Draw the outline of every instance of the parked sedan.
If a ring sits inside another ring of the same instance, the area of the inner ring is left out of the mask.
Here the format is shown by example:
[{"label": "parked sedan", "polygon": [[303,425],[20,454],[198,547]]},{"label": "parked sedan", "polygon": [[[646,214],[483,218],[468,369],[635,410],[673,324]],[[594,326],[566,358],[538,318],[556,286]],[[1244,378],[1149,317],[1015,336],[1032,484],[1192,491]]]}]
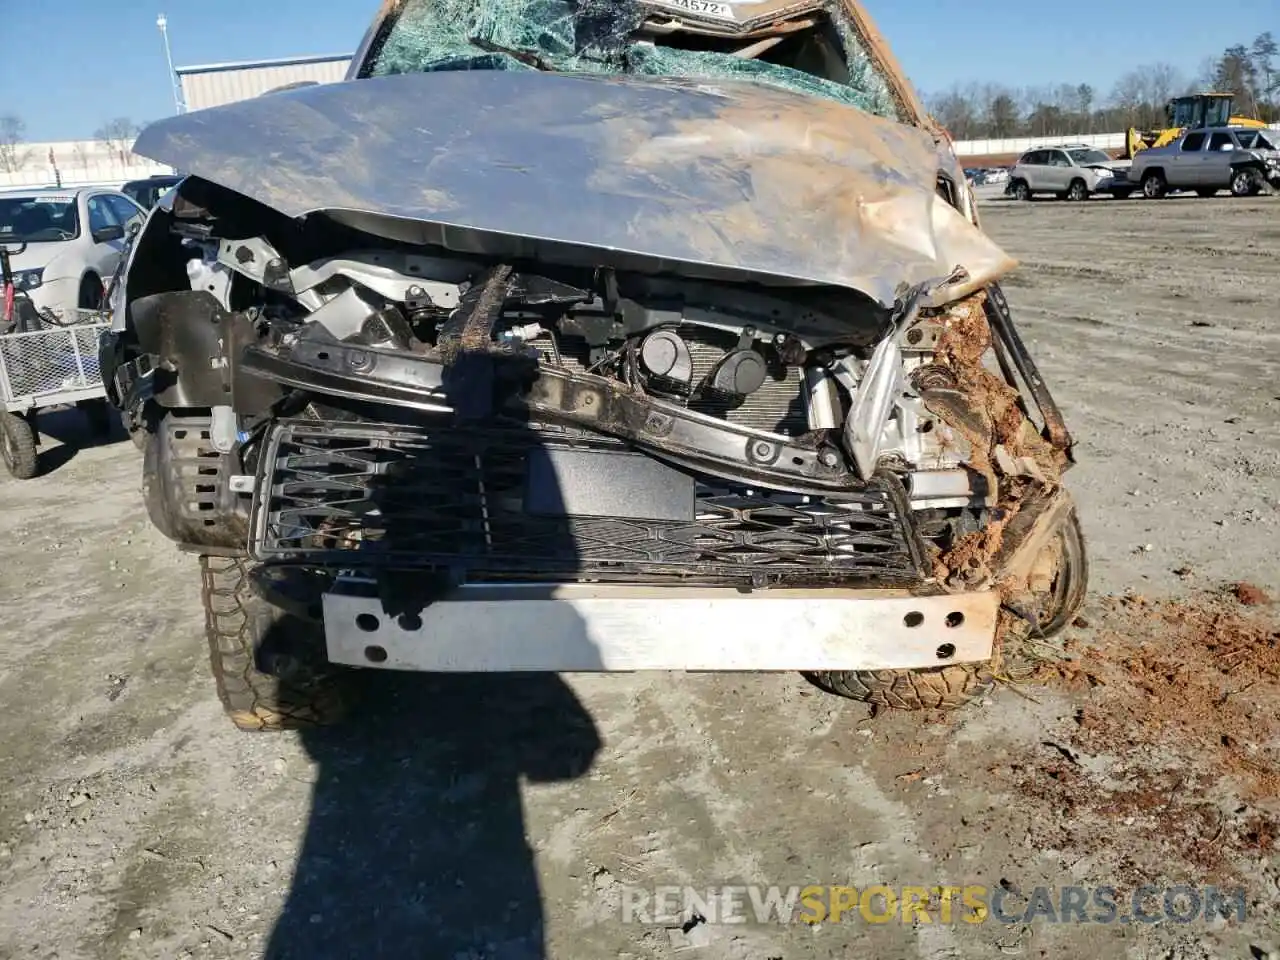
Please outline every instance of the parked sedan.
[{"label": "parked sedan", "polygon": [[146,218],[143,209],[119,191],[85,188],[77,190],[39,189],[0,193],[0,243],[16,252],[10,257],[15,290],[25,292],[44,320],[60,324],[76,320],[76,310],[101,308],[105,281],[112,276],[121,259],[129,230]]},{"label": "parked sedan", "polygon": [[1180,138],[1163,147],[1142,150],[1134,158],[1129,175],[1131,184],[1139,185],[1145,197],[1155,200],[1175,190],[1193,190],[1201,196],[1211,196],[1223,189],[1229,189],[1234,196],[1248,196],[1258,193],[1268,182],[1280,189],[1280,151],[1271,132],[1244,127],[1216,127],[1188,131]]}]

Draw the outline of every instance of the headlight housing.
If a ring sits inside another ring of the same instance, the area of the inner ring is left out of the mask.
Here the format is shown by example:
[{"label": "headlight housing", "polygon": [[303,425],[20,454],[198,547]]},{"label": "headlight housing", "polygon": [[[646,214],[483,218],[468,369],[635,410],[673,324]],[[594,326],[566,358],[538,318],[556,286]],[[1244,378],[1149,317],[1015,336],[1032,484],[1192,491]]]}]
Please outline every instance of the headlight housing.
[{"label": "headlight housing", "polygon": [[16,270],[12,273],[15,290],[24,291],[35,289],[43,283],[43,268],[36,269]]},{"label": "headlight housing", "polygon": [[1097,178],[1102,179],[1113,177],[1115,173],[1111,170],[1106,168],[1094,168],[1094,173]]}]

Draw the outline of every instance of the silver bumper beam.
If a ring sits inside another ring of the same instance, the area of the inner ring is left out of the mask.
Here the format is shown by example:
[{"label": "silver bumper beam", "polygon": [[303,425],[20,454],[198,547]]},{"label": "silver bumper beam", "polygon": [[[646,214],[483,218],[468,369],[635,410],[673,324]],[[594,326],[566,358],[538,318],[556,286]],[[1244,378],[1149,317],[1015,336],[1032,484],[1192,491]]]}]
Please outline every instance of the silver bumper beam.
[{"label": "silver bumper beam", "polygon": [[932,667],[991,659],[1000,599],[994,591],[918,598],[891,590],[770,590],[745,594],[731,589],[649,588],[585,585],[466,586],[412,614],[389,617],[378,599],[339,589],[323,598],[328,658],[338,664],[408,671],[455,672],[561,671],[570,672],[667,670],[730,671],[860,670]]}]

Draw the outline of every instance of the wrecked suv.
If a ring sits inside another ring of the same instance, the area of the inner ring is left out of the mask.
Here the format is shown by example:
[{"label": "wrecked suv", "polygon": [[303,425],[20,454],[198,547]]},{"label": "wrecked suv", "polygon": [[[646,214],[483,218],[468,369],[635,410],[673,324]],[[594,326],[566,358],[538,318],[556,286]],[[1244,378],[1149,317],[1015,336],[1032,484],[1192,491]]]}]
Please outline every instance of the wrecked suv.
[{"label": "wrecked suv", "polygon": [[980,694],[1015,664],[1029,639],[1062,627],[1085,591],[1084,541],[1062,478],[1073,443],[1015,327],[998,282],[1015,264],[985,236],[949,141],[928,118],[863,10],[856,3],[387,0],[364,40],[345,83],[297,89],[161,121],[142,133],[135,152],[190,173],[136,236],[102,357],[115,401],[146,439],[143,492],[154,525],[200,559],[209,646],[220,697],[238,727],[267,730],[334,720],[355,667],[431,671],[797,670],[834,693],[895,707],[952,707]]}]

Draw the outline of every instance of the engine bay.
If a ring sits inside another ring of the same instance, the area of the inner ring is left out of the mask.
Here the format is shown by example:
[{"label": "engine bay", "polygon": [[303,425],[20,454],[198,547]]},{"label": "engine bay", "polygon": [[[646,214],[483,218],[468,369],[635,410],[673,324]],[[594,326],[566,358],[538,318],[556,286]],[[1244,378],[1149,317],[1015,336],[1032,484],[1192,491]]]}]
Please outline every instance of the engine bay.
[{"label": "engine bay", "polygon": [[[943,326],[906,299],[891,311],[855,291],[812,285],[769,286],[667,275],[654,276],[609,266],[503,263],[389,241],[345,228],[312,229],[305,243],[265,235],[217,236],[215,230],[244,233],[197,206],[178,204],[163,237],[153,229],[144,240],[151,266],[130,279],[130,314],[142,340],[163,341],[162,328],[220,315],[241,349],[226,358],[228,388],[221,393],[209,372],[171,361],[160,373],[158,392],[171,380],[169,405],[214,407],[218,449],[229,449],[239,429],[235,417],[260,417],[279,394],[245,387],[245,376],[287,388],[480,420],[503,408],[616,436],[680,464],[786,489],[850,490],[882,468],[933,474],[908,486],[929,491],[928,500],[971,500],[973,485],[960,467],[970,455],[965,437],[925,409],[922,391]],[[148,293],[148,287],[174,286],[179,262],[188,294]],[[154,274],[162,263],[170,264],[167,280]]]}]

